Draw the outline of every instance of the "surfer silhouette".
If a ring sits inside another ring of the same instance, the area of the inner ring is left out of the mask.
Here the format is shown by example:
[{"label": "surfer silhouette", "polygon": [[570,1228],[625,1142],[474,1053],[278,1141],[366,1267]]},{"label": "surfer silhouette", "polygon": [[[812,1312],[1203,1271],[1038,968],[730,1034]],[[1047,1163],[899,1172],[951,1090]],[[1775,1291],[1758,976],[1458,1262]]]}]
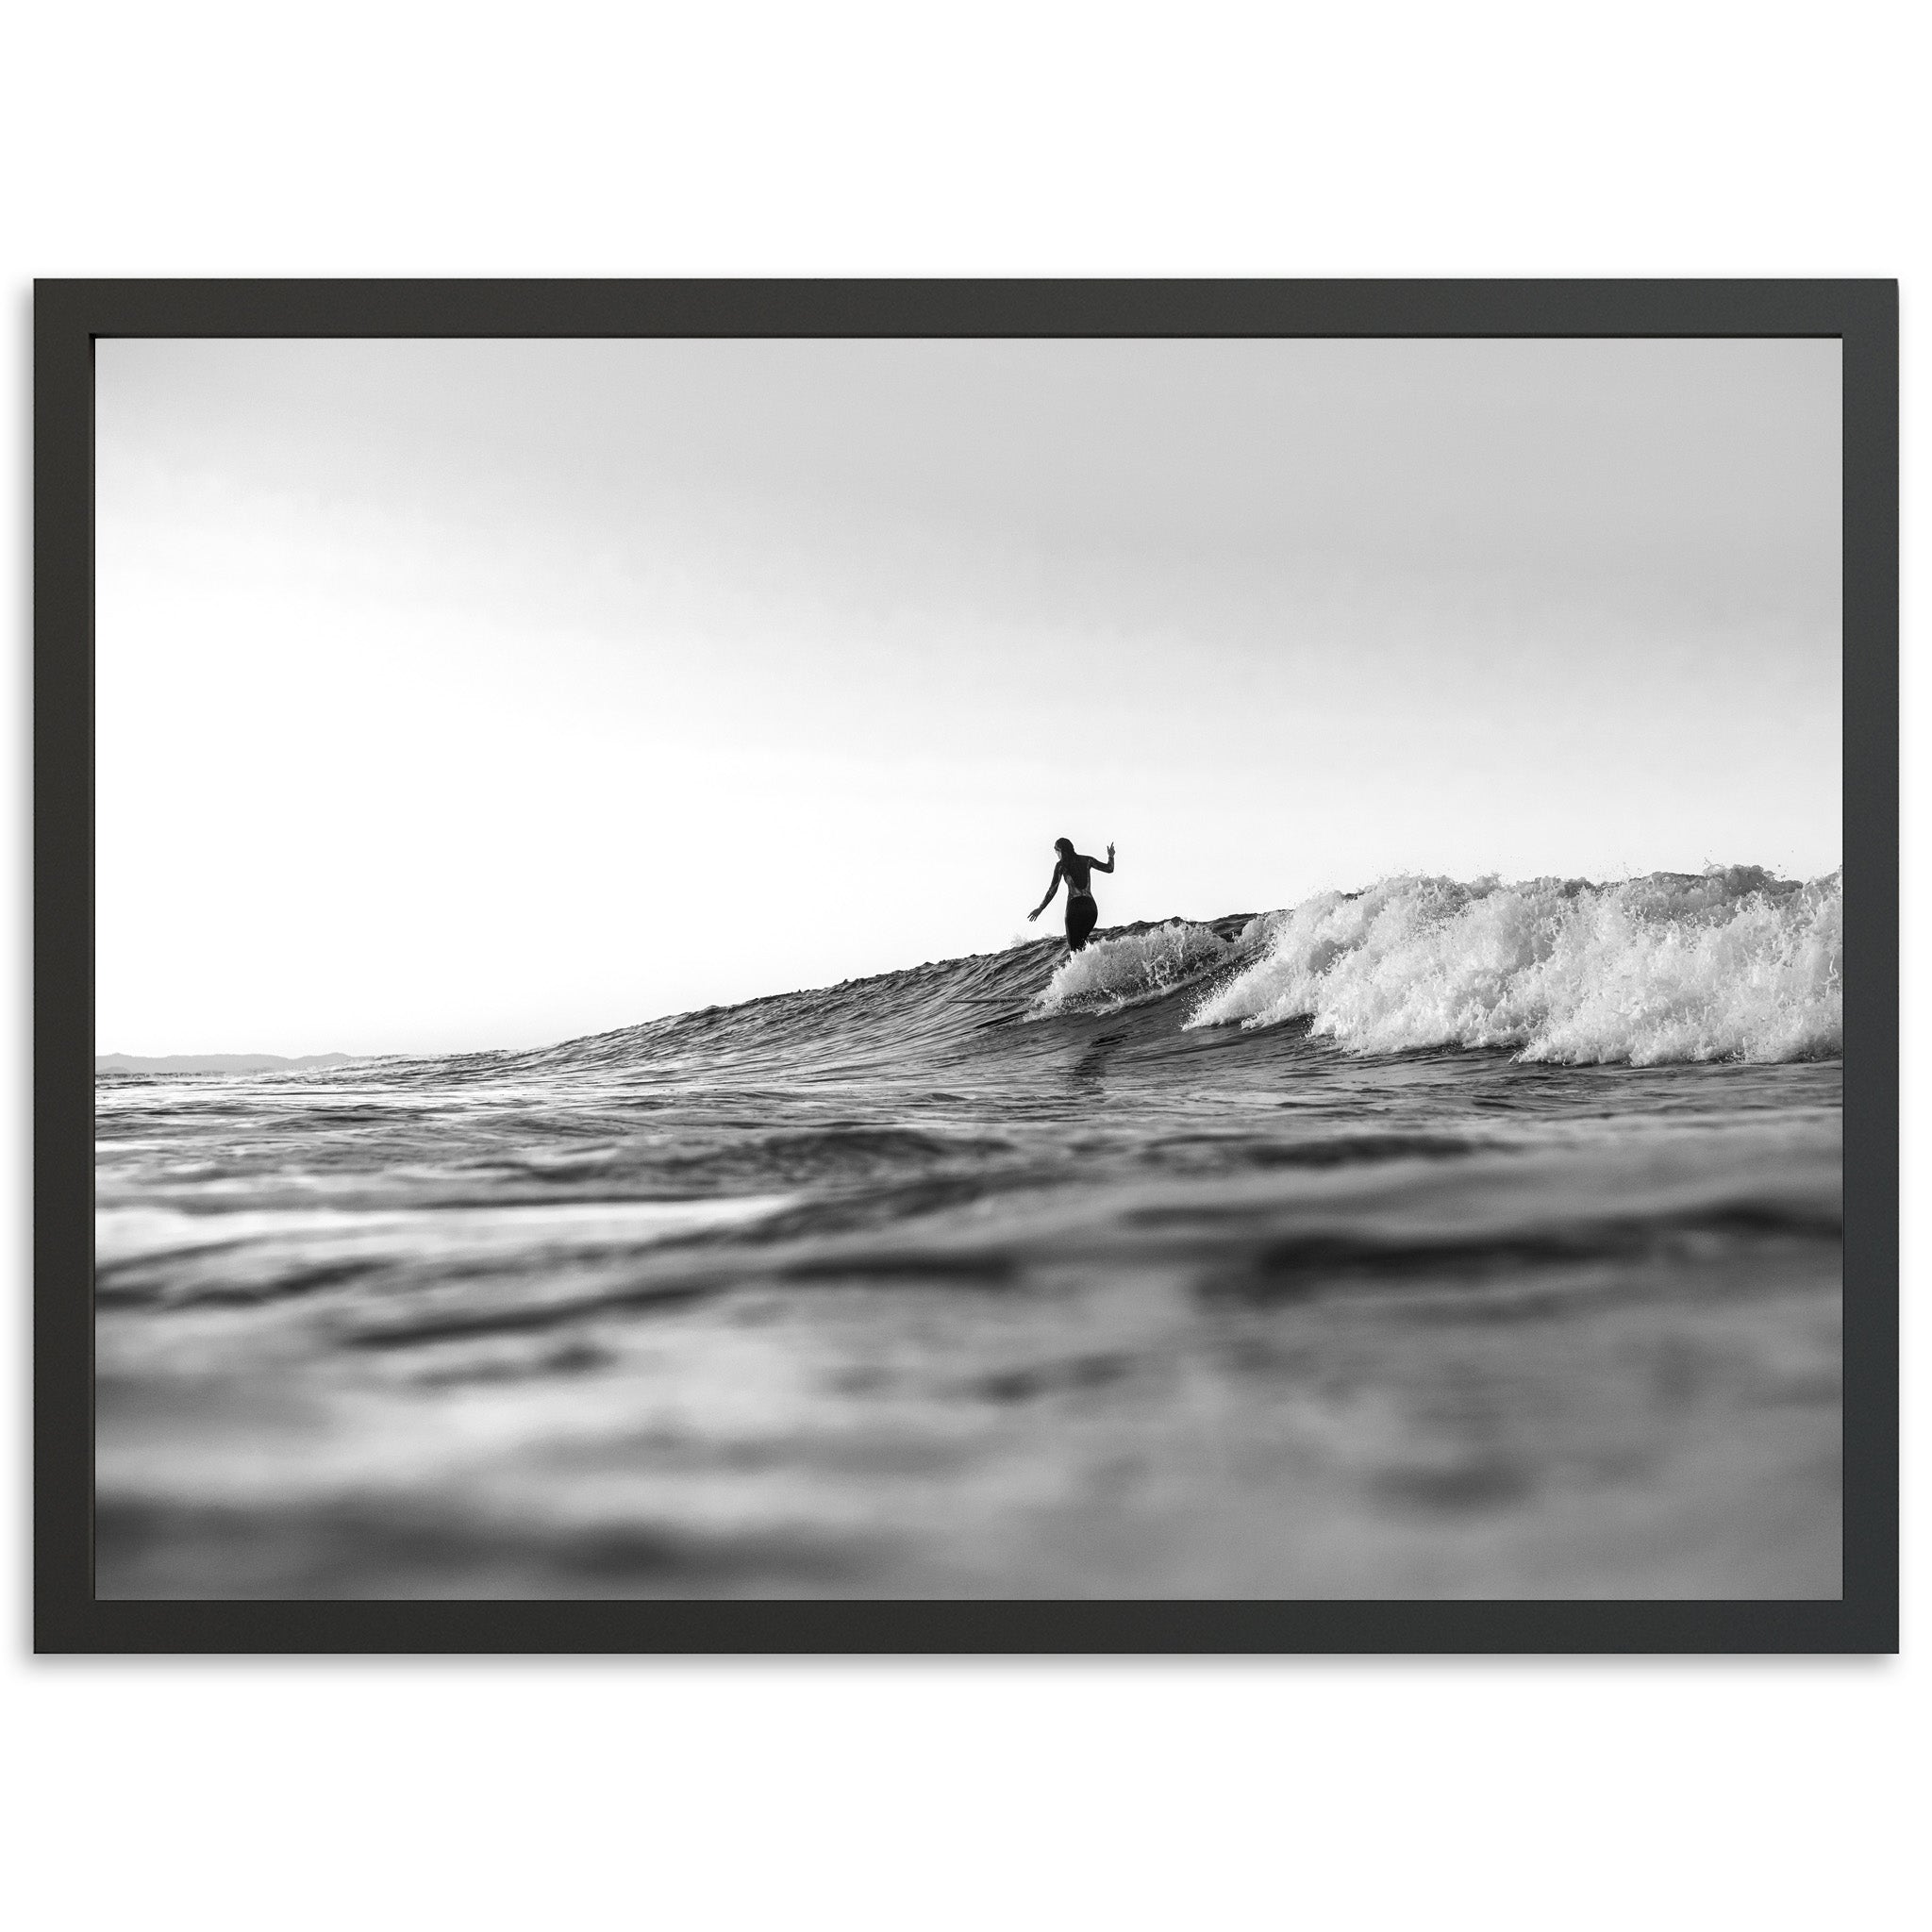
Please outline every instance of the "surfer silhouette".
[{"label": "surfer silhouette", "polygon": [[1066,934],[1071,952],[1082,950],[1097,921],[1097,904],[1091,889],[1090,875],[1092,870],[1112,874],[1115,846],[1109,841],[1105,862],[1077,853],[1070,840],[1062,837],[1055,841],[1058,858],[1049,887],[1040,906],[1027,915],[1029,922],[1038,920],[1064,878],[1067,886]]}]

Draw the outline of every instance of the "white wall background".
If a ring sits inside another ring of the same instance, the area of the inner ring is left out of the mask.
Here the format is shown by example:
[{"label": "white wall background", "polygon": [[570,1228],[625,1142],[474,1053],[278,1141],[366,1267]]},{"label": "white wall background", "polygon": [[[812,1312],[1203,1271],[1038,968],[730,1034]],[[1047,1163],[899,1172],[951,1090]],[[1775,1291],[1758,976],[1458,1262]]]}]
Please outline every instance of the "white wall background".
[{"label": "white wall background", "polygon": [[[1914,463],[1925,443],[1926,125],[1905,9],[1697,5],[1339,8],[973,7],[465,8],[387,5],[38,8],[11,23],[0,152],[12,378],[4,394],[14,675],[6,681],[9,903],[24,907],[29,277],[37,274],[1897,274],[1905,279],[1907,746],[1925,744],[1912,598],[1927,557]],[[25,1301],[0,1332],[14,1424],[0,1434],[11,1574],[0,1702],[0,1868],[20,1924],[83,1927],[1172,1924],[1528,1928],[1898,1926],[1924,1910],[1927,1672],[1921,1566],[1926,1376],[1917,1172],[1924,1034],[1907,1004],[1907,1660],[925,1664],[29,1661],[26,1652]],[[24,924],[5,1052],[10,1252],[24,1291],[27,1114]],[[1924,794],[1907,752],[1907,880],[1923,866]],[[1924,957],[1918,896],[1907,901],[1907,972]]]}]

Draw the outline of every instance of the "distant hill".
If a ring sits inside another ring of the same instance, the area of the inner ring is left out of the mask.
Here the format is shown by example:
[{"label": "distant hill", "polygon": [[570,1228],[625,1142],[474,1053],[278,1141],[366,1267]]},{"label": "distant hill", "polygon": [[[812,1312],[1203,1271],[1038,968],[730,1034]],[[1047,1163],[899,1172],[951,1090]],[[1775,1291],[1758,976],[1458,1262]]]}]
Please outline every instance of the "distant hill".
[{"label": "distant hill", "polygon": [[155,1058],[119,1054],[97,1055],[94,1064],[96,1073],[247,1073],[329,1067],[349,1062],[358,1058],[341,1052],[293,1058],[267,1055],[179,1055]]}]

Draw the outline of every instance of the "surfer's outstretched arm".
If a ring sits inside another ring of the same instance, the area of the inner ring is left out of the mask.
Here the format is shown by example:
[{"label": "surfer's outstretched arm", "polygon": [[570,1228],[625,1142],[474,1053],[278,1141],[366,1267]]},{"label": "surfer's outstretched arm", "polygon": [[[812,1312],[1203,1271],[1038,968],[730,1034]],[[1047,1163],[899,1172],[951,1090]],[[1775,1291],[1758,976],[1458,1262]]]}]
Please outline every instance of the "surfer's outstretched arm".
[{"label": "surfer's outstretched arm", "polygon": [[1092,869],[1110,874],[1115,870],[1113,861],[1115,847],[1111,841],[1108,846],[1108,857],[1105,862],[1089,858],[1084,861]]},{"label": "surfer's outstretched arm", "polygon": [[1057,864],[1047,891],[1040,905],[1026,916],[1030,922],[1037,920],[1041,913],[1051,901],[1061,881],[1063,868],[1061,864]]}]

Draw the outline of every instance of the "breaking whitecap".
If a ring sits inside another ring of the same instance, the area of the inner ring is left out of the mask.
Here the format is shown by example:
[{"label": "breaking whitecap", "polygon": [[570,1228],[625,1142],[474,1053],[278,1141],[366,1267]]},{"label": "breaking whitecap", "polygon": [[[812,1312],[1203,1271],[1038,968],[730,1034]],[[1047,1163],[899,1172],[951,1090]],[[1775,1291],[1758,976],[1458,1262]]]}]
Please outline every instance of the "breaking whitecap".
[{"label": "breaking whitecap", "polygon": [[1842,1053],[1842,884],[1840,873],[1807,882],[1786,881],[1752,866],[1694,874],[1657,874],[1609,885],[1548,878],[1520,883],[1407,876],[1385,880],[1357,895],[1325,892],[1254,924],[1238,942],[1261,956],[1199,1002],[1185,1024],[1262,1027],[1306,1017],[1312,1032],[1356,1053],[1390,1053],[1439,1045],[1517,1048],[1519,1058],[1574,1063],[1807,1059]]}]

